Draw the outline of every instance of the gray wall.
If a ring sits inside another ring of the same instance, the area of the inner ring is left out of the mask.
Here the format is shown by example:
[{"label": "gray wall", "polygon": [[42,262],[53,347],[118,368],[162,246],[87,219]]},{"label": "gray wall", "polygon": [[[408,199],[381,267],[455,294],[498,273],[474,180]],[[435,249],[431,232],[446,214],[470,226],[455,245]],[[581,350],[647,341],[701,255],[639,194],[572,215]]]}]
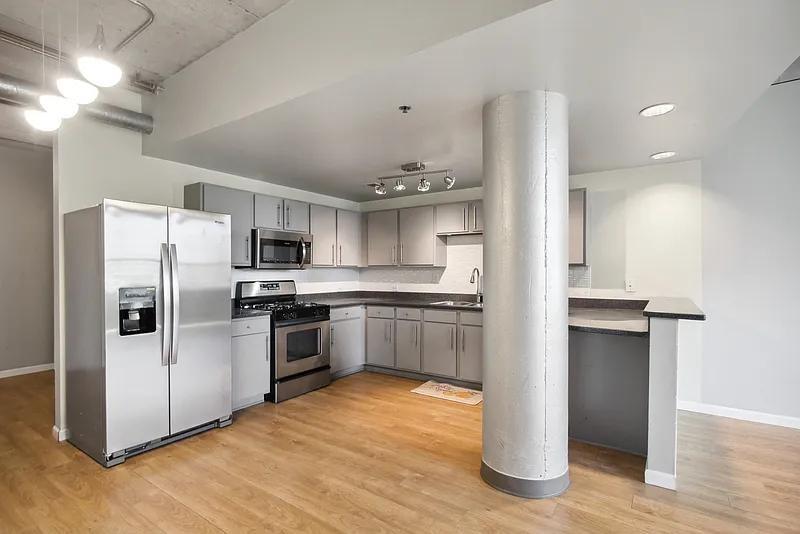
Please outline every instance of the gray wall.
[{"label": "gray wall", "polygon": [[47,148],[0,139],[0,252],[0,345],[0,371],[49,363],[53,363],[53,327],[52,304],[53,300],[52,189],[52,151]]},{"label": "gray wall", "polygon": [[800,418],[800,345],[796,336],[800,321],[800,278],[797,273],[800,255],[800,81],[771,87],[730,131],[723,141],[703,162],[702,230],[703,234],[703,306],[708,318],[704,326],[701,403]]}]

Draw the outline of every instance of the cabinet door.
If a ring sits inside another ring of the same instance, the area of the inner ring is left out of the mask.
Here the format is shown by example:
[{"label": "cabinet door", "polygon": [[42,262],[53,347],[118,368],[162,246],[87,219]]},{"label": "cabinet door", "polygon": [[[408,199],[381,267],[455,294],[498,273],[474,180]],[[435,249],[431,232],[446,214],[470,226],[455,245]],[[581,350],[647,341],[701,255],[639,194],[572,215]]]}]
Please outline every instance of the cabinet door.
[{"label": "cabinet door", "polygon": [[465,233],[468,231],[468,217],[469,205],[465,201],[464,203],[448,204],[440,205],[436,206],[436,233],[441,235]]},{"label": "cabinet door", "polygon": [[342,210],[337,210],[337,220],[336,228],[337,232],[338,256],[337,266],[358,267],[361,261],[361,243],[362,239],[361,222],[361,213]]},{"label": "cabinet door", "polygon": [[456,325],[452,324],[425,322],[423,334],[423,352],[422,356],[423,370],[426,373],[451,377],[456,377],[457,370],[456,331]]},{"label": "cabinet door", "polygon": [[370,212],[367,219],[368,245],[368,265],[375,266],[396,265],[397,261],[397,244],[398,214],[396,210]]},{"label": "cabinet door", "polygon": [[231,215],[231,265],[236,266],[249,266],[251,262],[251,232],[254,220],[253,205],[253,193],[213,185],[205,184],[203,190],[203,211],[227,214]]},{"label": "cabinet door", "polygon": [[255,194],[254,203],[255,225],[257,227],[278,230],[283,230],[283,199],[277,197]]},{"label": "cabinet door", "polygon": [[324,206],[312,205],[310,208],[310,230],[313,235],[313,248],[312,265],[317,266],[332,266],[336,265],[337,248],[336,245],[336,209]]},{"label": "cabinet door", "polygon": [[284,200],[284,230],[302,233],[309,233],[309,204],[305,202],[290,200]]},{"label": "cabinet door", "polygon": [[420,329],[421,325],[419,321],[396,320],[396,368],[417,371],[421,371]]},{"label": "cabinet door", "polygon": [[399,213],[399,232],[400,240],[399,261],[401,265],[433,265],[435,258],[435,241],[436,237],[434,229],[434,206],[423,206],[419,207],[402,209]]},{"label": "cabinet door", "polygon": [[585,255],[585,243],[586,189],[579,189],[569,191],[569,264],[585,264],[586,260]]},{"label": "cabinet door", "polygon": [[484,229],[484,226],[482,210],[482,201],[474,201],[470,203],[469,216],[469,223],[470,231],[476,233],[482,233]]},{"label": "cabinet door", "polygon": [[264,395],[269,392],[269,336],[265,333],[233,337],[231,342],[232,408],[236,410],[264,401]]},{"label": "cabinet door", "polygon": [[459,378],[467,381],[482,382],[482,327],[478,326],[469,326],[465,325],[460,327],[459,369]]},{"label": "cabinet door", "polygon": [[331,355],[331,373],[334,373],[362,365],[365,363],[364,347],[365,346],[363,321],[359,318],[331,322],[330,331]]},{"label": "cabinet door", "polygon": [[370,364],[388,367],[394,367],[395,362],[394,353],[394,319],[367,318],[367,324],[366,361]]}]

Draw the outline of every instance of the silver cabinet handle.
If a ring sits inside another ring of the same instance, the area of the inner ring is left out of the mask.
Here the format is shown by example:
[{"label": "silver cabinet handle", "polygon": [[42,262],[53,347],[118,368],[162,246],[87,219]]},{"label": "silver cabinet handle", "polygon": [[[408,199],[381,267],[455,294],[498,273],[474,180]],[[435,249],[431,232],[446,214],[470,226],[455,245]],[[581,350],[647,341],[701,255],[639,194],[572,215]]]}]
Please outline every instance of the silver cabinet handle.
[{"label": "silver cabinet handle", "polygon": [[472,208],[473,208],[472,230],[477,231],[477,204],[473,204]]},{"label": "silver cabinet handle", "polygon": [[276,226],[281,227],[281,204],[279,201],[276,205],[276,211],[277,217],[276,222]]},{"label": "silver cabinet handle", "polygon": [[285,209],[286,213],[285,221],[286,223],[286,228],[290,228],[291,226],[291,204],[287,204]]},{"label": "silver cabinet handle", "polygon": [[400,248],[399,263],[403,264],[403,244],[401,241],[400,246]]},{"label": "silver cabinet handle", "polygon": [[465,352],[465,337],[466,331],[462,326],[461,331],[462,349],[462,353]]},{"label": "silver cabinet handle", "polygon": [[467,209],[466,206],[463,210],[463,228],[465,232],[467,229]]},{"label": "silver cabinet handle", "polygon": [[335,265],[335,244],[333,244],[332,243],[331,248],[332,258],[331,256],[332,265]]},{"label": "silver cabinet handle", "polygon": [[392,329],[392,325],[391,321],[388,325],[389,329],[389,343],[393,342],[392,341],[392,333],[393,327]]},{"label": "silver cabinet handle", "polygon": [[418,329],[418,325],[414,325],[414,338],[415,346],[419,347]]},{"label": "silver cabinet handle", "polygon": [[171,319],[172,315],[172,298],[171,294],[172,290],[170,267],[169,248],[166,243],[162,243],[161,248],[161,261],[163,316],[162,339],[162,357],[161,362],[162,366],[167,366],[170,362],[170,352],[172,328],[172,323]]},{"label": "silver cabinet handle", "polygon": [[342,265],[342,246],[340,243],[339,248],[339,265]]},{"label": "silver cabinet handle", "polygon": [[250,261],[250,240],[249,236],[246,236],[245,241],[245,257],[246,261]]},{"label": "silver cabinet handle", "polygon": [[384,323],[384,341],[388,343],[388,336],[387,331],[388,323]]},{"label": "silver cabinet handle", "polygon": [[332,347],[335,343],[335,335],[334,337],[335,327],[332,325],[331,324],[330,331],[330,342]]},{"label": "silver cabinet handle", "polygon": [[449,330],[450,336],[450,348],[452,351],[454,347],[453,330],[452,326]]},{"label": "silver cabinet handle", "polygon": [[173,365],[177,364],[179,344],[180,314],[180,288],[178,272],[178,263],[176,245],[171,243],[170,248],[170,260],[172,295],[172,332],[171,355],[170,363]]}]

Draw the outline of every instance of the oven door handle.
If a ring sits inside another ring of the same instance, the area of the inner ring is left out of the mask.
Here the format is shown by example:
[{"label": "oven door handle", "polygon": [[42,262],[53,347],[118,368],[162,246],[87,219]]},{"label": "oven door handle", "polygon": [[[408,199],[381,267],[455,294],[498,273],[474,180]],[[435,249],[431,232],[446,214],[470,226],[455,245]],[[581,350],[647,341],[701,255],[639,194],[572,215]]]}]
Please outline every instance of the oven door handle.
[{"label": "oven door handle", "polygon": [[306,244],[303,238],[299,238],[298,243],[298,247],[300,254],[299,268],[303,269],[305,262],[307,253]]}]

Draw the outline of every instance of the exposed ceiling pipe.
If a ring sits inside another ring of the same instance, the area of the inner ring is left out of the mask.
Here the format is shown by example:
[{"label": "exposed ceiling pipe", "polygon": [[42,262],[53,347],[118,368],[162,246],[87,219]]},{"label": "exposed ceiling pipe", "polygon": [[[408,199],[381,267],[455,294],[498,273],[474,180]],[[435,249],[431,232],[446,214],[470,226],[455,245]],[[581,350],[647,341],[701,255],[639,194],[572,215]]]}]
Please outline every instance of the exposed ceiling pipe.
[{"label": "exposed ceiling pipe", "polygon": [[[39,54],[56,61],[62,60],[68,63],[75,63],[68,55],[62,53],[60,57],[58,51],[52,48],[9,32],[0,29],[0,41],[7,43],[32,52]],[[139,0],[126,0],[142,9],[147,13],[147,19],[120,42],[112,51],[116,53],[133,40],[152,24],[155,18],[155,14],[149,7]],[[139,79],[138,76],[131,76],[128,80],[129,85],[137,89],[156,94],[164,88],[155,83]]]},{"label": "exposed ceiling pipe", "polygon": [[[146,134],[152,134],[154,126],[153,116],[111,105],[102,103],[93,103],[81,108],[81,112],[92,119],[112,125]],[[39,88],[36,84],[0,73],[0,103],[23,105],[35,105],[41,93]]]}]

